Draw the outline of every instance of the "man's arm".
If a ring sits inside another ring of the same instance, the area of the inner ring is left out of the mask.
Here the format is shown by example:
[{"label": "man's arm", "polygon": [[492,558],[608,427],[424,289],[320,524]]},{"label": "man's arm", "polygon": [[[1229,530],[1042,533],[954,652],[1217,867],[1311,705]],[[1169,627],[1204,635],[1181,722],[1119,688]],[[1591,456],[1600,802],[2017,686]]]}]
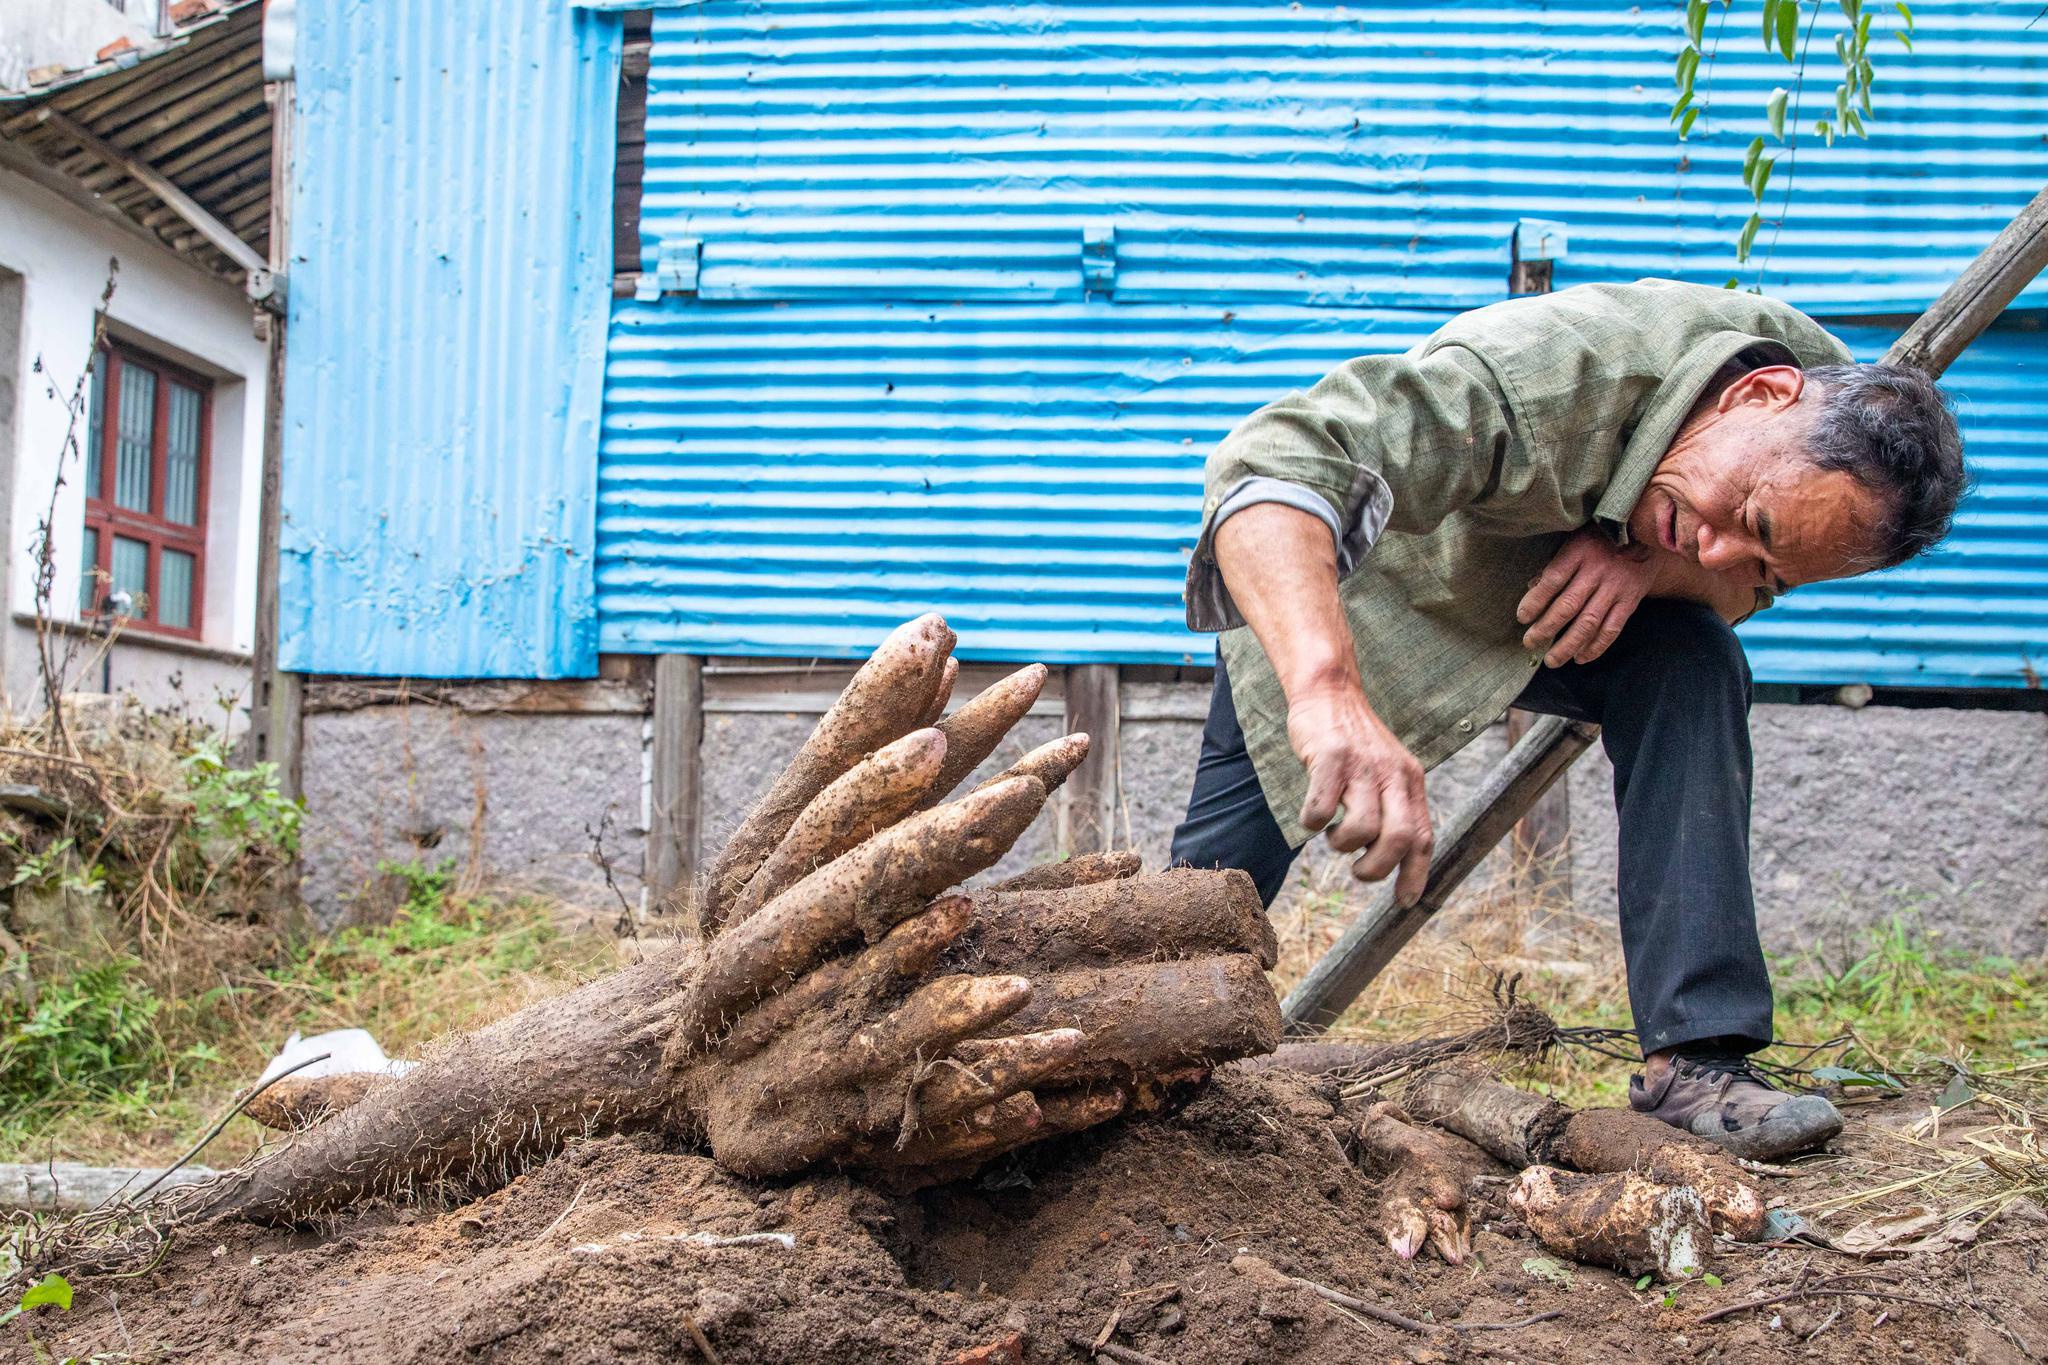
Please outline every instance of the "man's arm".
[{"label": "man's arm", "polygon": [[1256,503],[1232,515],[1215,531],[1215,558],[1230,596],[1274,668],[1287,699],[1289,742],[1308,769],[1308,794],[1299,818],[1310,832],[1325,829],[1341,808],[1342,820],[1328,830],[1329,844],[1340,852],[1365,851],[1353,866],[1359,880],[1376,881],[1399,868],[1395,894],[1403,905],[1413,904],[1425,886],[1433,844],[1421,765],[1373,711],[1364,694],[1350,630],[1339,600],[1335,542],[1325,521],[1284,503]]}]

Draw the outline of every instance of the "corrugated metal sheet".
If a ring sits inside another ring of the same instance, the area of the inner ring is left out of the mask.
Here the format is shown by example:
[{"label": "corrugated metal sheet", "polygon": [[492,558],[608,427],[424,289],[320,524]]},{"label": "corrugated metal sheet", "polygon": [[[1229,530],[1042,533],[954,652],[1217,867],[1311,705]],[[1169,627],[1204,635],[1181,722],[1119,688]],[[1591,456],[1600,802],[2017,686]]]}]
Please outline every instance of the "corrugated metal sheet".
[{"label": "corrugated metal sheet", "polygon": [[[1565,222],[1570,246],[1555,283],[1665,275],[1720,283],[1734,271],[1733,238],[1752,205],[1738,171],[1769,91],[1793,77],[1748,28],[1722,42],[1710,79],[1713,108],[1683,147],[1666,120],[1682,5],[1570,0],[1548,4],[1077,3],[1024,5],[715,0],[658,15],[649,99],[645,234],[700,240],[705,298],[1079,298],[1084,232],[1113,229],[1119,302],[1233,301],[1466,308],[1502,296],[1512,227],[1524,215]],[[1809,311],[1902,313],[1924,307],[2040,186],[2047,87],[2035,0],[1932,0],[1919,6],[1918,55],[1883,46],[1874,137],[1780,165],[1773,184],[1797,189],[1762,284]],[[1832,104],[1832,52],[1816,52],[1800,128]]]},{"label": "corrugated metal sheet", "polygon": [[[1678,6],[1632,12],[1591,0],[1541,6],[745,4],[717,0],[656,15],[642,240],[696,270],[701,295],[615,308],[600,475],[598,594],[606,649],[852,655],[917,610],[945,609],[974,657],[1203,662],[1211,643],[1182,629],[1179,589],[1198,514],[1201,457],[1242,414],[1354,354],[1407,347],[1456,309],[1502,296],[1510,227],[1522,215],[1564,220],[1572,241],[1557,284],[1662,273],[1721,280],[1746,199],[1730,162],[1748,129],[1674,148],[1662,114]],[[1879,101],[1901,116],[1871,141],[1809,159],[1769,283],[1817,312],[1894,311],[1929,300],[2037,188],[2043,88],[2029,5],[1921,4],[1919,57],[1886,63]],[[1761,679],[2021,684],[2018,659],[2044,632],[2027,603],[2048,558],[2046,408],[2026,392],[2042,339],[2006,335],[1957,368],[1983,485],[1952,550],[1902,573],[1797,595],[1749,628]],[[1715,93],[1749,111],[1784,71],[1745,40],[1723,51]],[[1110,297],[1085,297],[1084,240],[1115,257]]]},{"label": "corrugated metal sheet", "polygon": [[[1944,383],[1955,396],[1976,487],[1960,513],[1955,534],[1939,550],[1885,574],[1800,588],[1740,629],[1759,681],[1822,683],[1854,681],[1907,686],[2037,686],[2048,663],[2048,400],[2048,334],[1999,331],[1984,335],[1950,370]],[[1876,359],[1897,336],[1891,330],[1844,326],[1835,329],[1862,359]]]},{"label": "corrugated metal sheet", "polygon": [[609,201],[620,40],[618,18],[578,11],[566,0],[299,0],[296,190],[293,209],[281,585],[283,667],[310,672],[537,677],[591,675],[597,666],[593,568],[595,451],[610,275]]}]

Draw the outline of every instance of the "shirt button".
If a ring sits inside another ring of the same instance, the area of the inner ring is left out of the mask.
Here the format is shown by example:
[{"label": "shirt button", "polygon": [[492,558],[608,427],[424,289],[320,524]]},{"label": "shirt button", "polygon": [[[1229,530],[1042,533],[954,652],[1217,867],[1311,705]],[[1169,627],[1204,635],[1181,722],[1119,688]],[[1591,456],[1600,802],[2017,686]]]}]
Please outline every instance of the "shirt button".
[{"label": "shirt button", "polygon": [[1456,723],[1457,730],[1462,733],[1470,733],[1473,729],[1473,722],[1469,719],[1462,719]]}]

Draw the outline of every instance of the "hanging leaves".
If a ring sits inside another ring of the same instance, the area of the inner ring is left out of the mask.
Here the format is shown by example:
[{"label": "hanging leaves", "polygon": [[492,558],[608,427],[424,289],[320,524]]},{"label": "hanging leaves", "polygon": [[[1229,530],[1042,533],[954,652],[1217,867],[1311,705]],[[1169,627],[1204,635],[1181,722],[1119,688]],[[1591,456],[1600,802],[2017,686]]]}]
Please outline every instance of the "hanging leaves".
[{"label": "hanging leaves", "polygon": [[[1873,97],[1876,69],[1869,52],[1882,4],[1866,4],[1864,0],[1834,0],[1841,18],[1822,24],[1828,0],[1759,0],[1760,33],[1765,51],[1794,66],[1796,78],[1790,87],[1774,86],[1763,106],[1768,136],[1753,136],[1744,153],[1742,179],[1756,209],[1746,219],[1736,241],[1738,263],[1746,263],[1762,225],[1762,205],[1779,158],[1772,145],[1784,152],[1789,172],[1781,202],[1789,206],[1792,168],[1798,145],[1802,94],[1811,44],[1817,28],[1837,28],[1822,39],[1832,42],[1841,76],[1833,93],[1833,107],[1811,124],[1812,135],[1830,148],[1839,134],[1868,138],[1868,124],[1875,116]],[[1683,17],[1684,45],[1674,61],[1673,77],[1677,95],[1669,116],[1681,141],[1687,139],[1710,102],[1706,88],[1720,29],[1710,44],[1706,35],[1715,0],[1687,0]],[[1910,55],[1914,49],[1915,17],[1908,0],[1893,0],[1883,17]],[[1736,8],[1736,0],[1719,0],[1723,18]],[[1783,206],[1776,221],[1783,223]]]}]

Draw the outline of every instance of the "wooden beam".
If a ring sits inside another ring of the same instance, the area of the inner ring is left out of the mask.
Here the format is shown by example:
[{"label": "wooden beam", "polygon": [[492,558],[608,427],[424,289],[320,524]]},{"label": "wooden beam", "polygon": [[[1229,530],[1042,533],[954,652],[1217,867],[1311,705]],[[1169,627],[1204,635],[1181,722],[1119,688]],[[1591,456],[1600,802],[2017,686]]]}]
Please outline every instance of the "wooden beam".
[{"label": "wooden beam", "polygon": [[[659,907],[687,889],[700,865],[701,853],[701,748],[703,729],[703,660],[697,656],[664,653],[655,659],[652,725],[652,763],[646,882],[651,904]],[[682,906],[694,933],[694,905]]]},{"label": "wooden beam", "polygon": [[1425,889],[1415,905],[1404,908],[1395,902],[1390,882],[1282,1002],[1283,1020],[1290,1035],[1316,1032],[1332,1024],[1508,833],[1527,810],[1597,737],[1597,727],[1548,715],[1540,718],[1440,832]]},{"label": "wooden beam", "polygon": [[178,254],[170,242],[150,231],[102,197],[46,164],[16,143],[0,136],[0,168],[15,173],[63,199],[74,207],[123,232],[191,268],[211,281],[223,278],[190,257]]},{"label": "wooden beam", "polygon": [[648,686],[632,680],[592,679],[536,680],[513,679],[460,681],[430,679],[310,678],[305,682],[303,707],[307,713],[337,713],[390,705],[433,705],[476,714],[582,715],[595,714],[647,715],[649,708]]},{"label": "wooden beam", "polygon": [[148,188],[218,250],[246,272],[266,270],[268,262],[259,253],[153,167],[104,141],[96,134],[53,108],[38,110],[38,117],[109,165],[121,171]]},{"label": "wooden beam", "polygon": [[1074,665],[1065,670],[1066,733],[1086,732],[1091,738],[1088,756],[1065,784],[1059,824],[1058,846],[1066,854],[1107,851],[1115,846],[1119,800],[1120,742],[1120,677],[1116,665]]},{"label": "wooden beam", "polygon": [[2044,188],[2005,228],[1886,353],[1882,363],[1918,368],[1938,378],[1971,343],[1987,329],[2019,292],[2048,267],[2048,188]]}]

